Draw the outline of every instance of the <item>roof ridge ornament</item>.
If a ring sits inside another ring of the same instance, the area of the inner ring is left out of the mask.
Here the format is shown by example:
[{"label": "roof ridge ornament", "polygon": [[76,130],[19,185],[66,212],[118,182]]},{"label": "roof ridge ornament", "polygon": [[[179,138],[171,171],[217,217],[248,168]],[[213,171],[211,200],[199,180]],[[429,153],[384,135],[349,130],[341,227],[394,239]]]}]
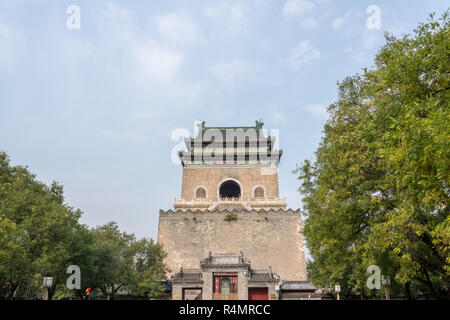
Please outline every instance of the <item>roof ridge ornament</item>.
[{"label": "roof ridge ornament", "polygon": [[258,129],[262,129],[262,128],[264,124],[263,119],[259,119],[259,122],[257,119],[255,122],[255,128]]}]

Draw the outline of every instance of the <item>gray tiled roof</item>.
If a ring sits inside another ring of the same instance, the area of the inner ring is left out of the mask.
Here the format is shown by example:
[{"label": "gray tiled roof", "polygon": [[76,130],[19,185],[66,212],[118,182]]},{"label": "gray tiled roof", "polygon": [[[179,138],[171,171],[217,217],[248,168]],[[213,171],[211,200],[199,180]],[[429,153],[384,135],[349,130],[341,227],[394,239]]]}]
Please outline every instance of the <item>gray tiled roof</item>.
[{"label": "gray tiled roof", "polygon": [[276,281],[276,280],[272,273],[268,270],[267,271],[265,270],[259,271],[251,270],[250,273],[250,277],[249,281],[256,282],[269,282]]},{"label": "gray tiled roof", "polygon": [[228,266],[246,266],[250,264],[248,260],[244,258],[242,253],[238,254],[213,254],[209,253],[208,257],[202,260],[201,259],[200,265],[203,266],[219,266],[223,267]]},{"label": "gray tiled roof", "polygon": [[181,271],[172,276],[171,281],[174,282],[203,282],[202,278],[202,274],[200,270],[179,270]]},{"label": "gray tiled roof", "polygon": [[280,287],[281,290],[317,290],[317,288],[312,285],[311,284],[309,281],[285,281]]}]

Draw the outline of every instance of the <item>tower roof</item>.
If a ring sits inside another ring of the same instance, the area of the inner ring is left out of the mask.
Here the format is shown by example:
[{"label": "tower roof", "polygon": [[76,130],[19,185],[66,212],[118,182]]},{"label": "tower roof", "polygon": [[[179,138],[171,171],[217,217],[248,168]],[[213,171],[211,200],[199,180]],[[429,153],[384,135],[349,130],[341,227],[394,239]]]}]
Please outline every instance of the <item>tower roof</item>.
[{"label": "tower roof", "polygon": [[278,164],[282,154],[282,150],[274,150],[276,138],[271,136],[266,137],[262,128],[264,124],[261,120],[256,120],[254,126],[207,127],[204,120],[198,124],[198,130],[195,137],[185,138],[186,147],[188,151],[180,151],[179,156],[184,167],[187,164],[204,164],[225,165],[236,164],[240,165],[248,163],[261,164]]},{"label": "tower roof", "polygon": [[255,126],[238,126],[232,127],[234,126],[226,127],[206,127],[206,122],[204,121],[201,122],[202,129],[206,130],[209,129],[220,129],[218,130],[227,129],[254,129],[258,130],[263,128],[264,123],[261,118],[258,122],[258,120],[255,121]]}]

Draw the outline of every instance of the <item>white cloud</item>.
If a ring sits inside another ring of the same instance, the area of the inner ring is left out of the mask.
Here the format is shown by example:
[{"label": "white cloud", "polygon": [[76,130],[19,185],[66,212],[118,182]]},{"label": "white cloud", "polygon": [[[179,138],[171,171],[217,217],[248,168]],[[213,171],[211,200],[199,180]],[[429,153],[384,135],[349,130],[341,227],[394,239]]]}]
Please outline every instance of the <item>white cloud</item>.
[{"label": "white cloud", "polygon": [[216,78],[228,85],[232,85],[239,81],[241,81],[248,77],[256,74],[259,70],[259,65],[253,62],[246,61],[238,59],[234,59],[232,60],[219,63],[212,67],[211,71]]},{"label": "white cloud", "polygon": [[148,45],[137,45],[134,50],[134,56],[137,62],[142,65],[147,74],[158,80],[166,82],[170,81],[179,70],[181,68],[183,60],[183,55],[177,52],[172,51],[162,48],[159,44],[152,42]]},{"label": "white cloud", "polygon": [[189,15],[183,12],[174,12],[156,18],[157,28],[163,39],[171,43],[176,44],[189,44],[204,41],[204,38],[201,31],[197,25],[193,22]]},{"label": "white cloud", "polygon": [[305,107],[306,111],[312,114],[317,117],[325,120],[328,119],[329,113],[328,115],[327,109],[325,106],[317,104],[311,104]]},{"label": "white cloud", "polygon": [[300,26],[303,28],[308,29],[313,29],[318,27],[318,22],[314,17],[311,17],[304,19],[300,22]]},{"label": "white cloud", "polygon": [[111,20],[117,23],[119,22],[124,23],[128,23],[132,20],[132,16],[130,12],[128,10],[121,7],[113,3],[106,3],[103,12],[103,14]]},{"label": "white cloud", "polygon": [[347,11],[344,16],[338,17],[333,20],[331,25],[333,29],[339,29],[351,19],[356,19],[360,17],[360,13],[356,12],[357,11],[349,10],[351,11]]},{"label": "white cloud", "polygon": [[335,19],[334,19],[332,23],[332,28],[334,29],[338,29],[345,23],[346,19],[345,17],[339,17]]},{"label": "white cloud", "polygon": [[378,48],[383,44],[384,40],[383,33],[377,30],[375,31],[364,28],[359,36],[360,40],[350,53],[352,53],[354,57],[359,63],[363,64],[367,64],[372,62]]},{"label": "white cloud", "polygon": [[[180,37],[186,37],[185,42],[193,41],[195,27],[190,22],[189,17],[181,13],[170,14],[158,17],[156,21],[158,29],[161,34],[162,40],[158,41],[147,37],[146,31],[137,26],[132,12],[115,4],[107,3],[103,11],[103,15],[108,19],[108,26],[114,30],[114,37],[105,40],[110,45],[117,49],[121,50],[130,61],[136,64],[138,73],[142,74],[146,77],[150,77],[162,84],[166,84],[172,81],[182,66],[184,59],[183,53],[178,51],[171,47],[171,43],[178,43],[182,41]],[[186,32],[177,36],[177,32],[180,33],[182,26],[186,27]]]},{"label": "white cloud", "polygon": [[286,1],[283,7],[283,14],[286,16],[294,17],[295,16],[300,16],[309,11],[313,9],[315,5],[313,2],[305,0],[289,0],[287,1]]},{"label": "white cloud", "polygon": [[287,117],[282,113],[278,111],[274,111],[272,114],[272,121],[275,123],[283,123],[287,122]]},{"label": "white cloud", "polygon": [[[156,34],[150,36],[148,30],[138,24],[133,11],[128,11],[115,5],[109,5],[103,12],[102,26],[112,30],[102,37],[100,44],[95,47],[96,52],[110,52],[119,57],[115,62],[120,65],[112,70],[119,80],[129,82],[130,86],[125,88],[124,94],[132,94],[132,100],[127,107],[128,120],[133,122],[136,129],[146,130],[149,120],[153,123],[153,128],[159,128],[178,117],[182,117],[187,112],[193,112],[202,106],[202,101],[208,96],[216,94],[216,89],[210,87],[208,81],[199,78],[197,73],[192,74],[189,68],[184,68],[185,62],[189,57],[190,51],[184,45],[191,44],[196,41],[201,41],[202,34],[195,24],[192,18],[180,11],[174,13],[162,14],[153,18]],[[125,133],[118,135],[110,134],[110,138],[139,141],[139,136]],[[182,34],[186,39],[180,39],[176,34],[179,30]]]},{"label": "white cloud", "polygon": [[289,59],[291,66],[294,70],[298,70],[305,65],[321,57],[320,51],[313,46],[308,40],[302,40],[298,46],[294,47],[291,51],[291,55]]},{"label": "white cloud", "polygon": [[117,5],[112,3],[106,3],[102,12],[103,19],[104,23],[105,33],[108,36],[101,39],[109,45],[113,45],[115,49],[125,50],[124,51],[132,50],[136,44],[145,41],[142,36],[142,31],[136,26],[132,12]]},{"label": "white cloud", "polygon": [[244,7],[240,5],[236,4],[229,4],[221,3],[223,4],[206,6],[204,9],[204,14],[208,17],[222,24],[227,31],[231,33],[236,33],[241,30],[243,26],[247,23],[247,18]]}]

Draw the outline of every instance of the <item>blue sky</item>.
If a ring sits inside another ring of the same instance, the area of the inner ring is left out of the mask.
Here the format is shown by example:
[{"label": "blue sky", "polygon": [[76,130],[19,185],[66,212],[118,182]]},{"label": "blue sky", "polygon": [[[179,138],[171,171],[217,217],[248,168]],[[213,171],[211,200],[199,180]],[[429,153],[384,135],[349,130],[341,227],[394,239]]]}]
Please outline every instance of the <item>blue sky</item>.
[{"label": "blue sky", "polygon": [[[171,150],[179,141],[171,141],[171,133],[178,128],[187,128],[192,134],[194,120],[202,119],[210,126],[253,125],[255,120],[262,118],[266,129],[280,129],[280,146],[284,151],[279,171],[281,197],[287,198],[289,208],[301,207],[297,178],[291,172],[306,159],[312,159],[321,137],[323,125],[327,117],[326,108],[337,96],[336,82],[371,65],[375,53],[384,42],[384,31],[398,36],[409,32],[431,12],[444,13],[449,1],[341,1],[323,0],[173,1],[137,1],[48,0],[44,1],[0,0],[0,149],[8,152],[14,164],[27,165],[43,182],[57,181],[64,185],[67,203],[84,211],[82,222],[94,226],[114,220],[121,229],[141,237],[156,237],[159,208],[169,209],[181,192],[181,168],[170,161]],[[381,29],[368,29],[366,9],[371,5],[380,7]],[[67,9],[71,4],[80,7],[80,29],[67,29]]]}]

